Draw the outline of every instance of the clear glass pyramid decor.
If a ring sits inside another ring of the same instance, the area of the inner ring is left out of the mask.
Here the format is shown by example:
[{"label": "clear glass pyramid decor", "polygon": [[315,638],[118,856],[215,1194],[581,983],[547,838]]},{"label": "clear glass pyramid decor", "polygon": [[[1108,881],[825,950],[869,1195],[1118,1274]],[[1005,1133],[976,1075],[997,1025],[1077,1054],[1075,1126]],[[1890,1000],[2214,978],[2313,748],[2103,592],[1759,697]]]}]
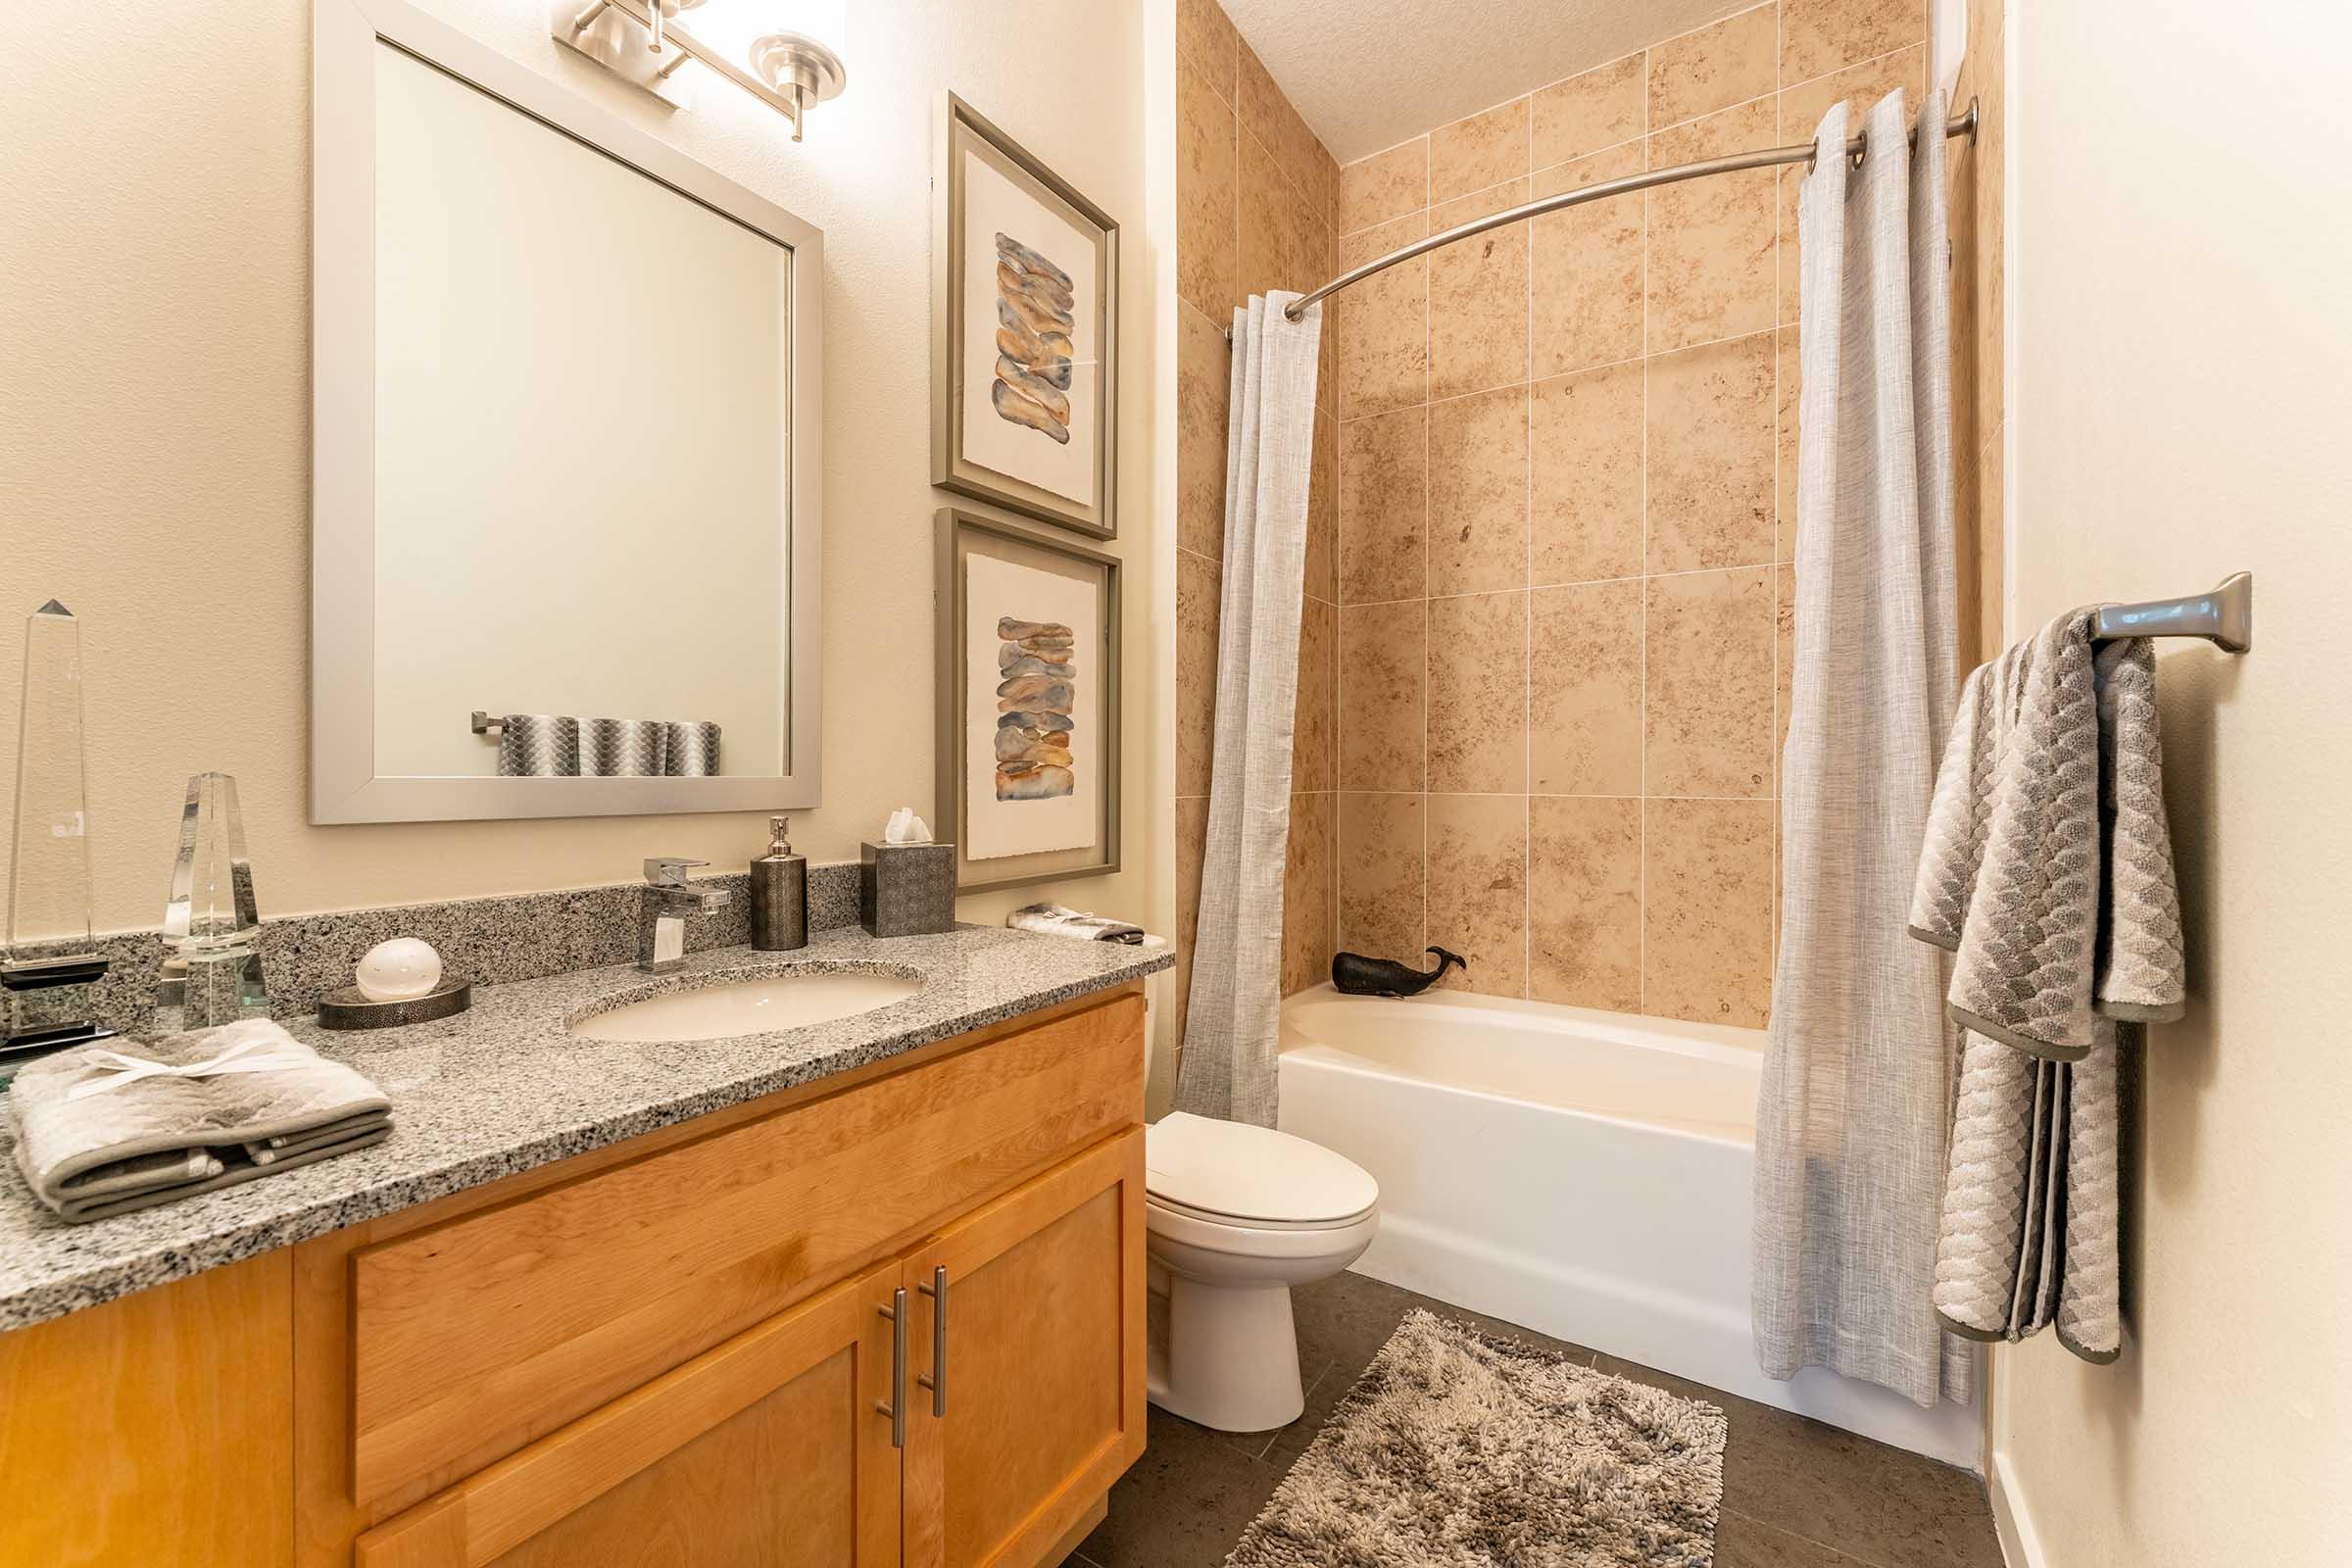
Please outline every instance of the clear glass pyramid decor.
[{"label": "clear glass pyramid decor", "polygon": [[9,1075],[6,1065],[40,1052],[112,1034],[91,1022],[93,985],[106,973],[107,962],[96,955],[92,935],[90,858],[85,794],[80,623],[63,605],[52,599],[26,619],[21,702],[15,818],[9,876],[9,921],[5,960],[0,962],[0,986],[8,998],[7,1038],[0,1046],[0,1083]]},{"label": "clear glass pyramid decor", "polygon": [[269,1004],[261,954],[261,928],[234,778],[220,772],[204,772],[189,779],[170,898],[163,922],[167,954],[157,986],[158,1027],[167,1031],[205,1028],[245,1017],[268,1015]]}]

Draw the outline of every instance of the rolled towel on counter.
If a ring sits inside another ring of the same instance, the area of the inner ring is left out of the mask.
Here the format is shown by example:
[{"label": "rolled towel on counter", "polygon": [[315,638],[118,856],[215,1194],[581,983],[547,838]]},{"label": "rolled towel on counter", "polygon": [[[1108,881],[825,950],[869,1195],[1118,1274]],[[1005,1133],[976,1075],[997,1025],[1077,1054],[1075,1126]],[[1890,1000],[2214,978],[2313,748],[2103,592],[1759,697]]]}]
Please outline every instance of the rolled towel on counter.
[{"label": "rolled towel on counter", "polygon": [[270,1019],[250,1019],[151,1042],[85,1046],[55,1054],[21,1068],[8,1095],[18,1166],[37,1198],[70,1223],[94,1220],[222,1188],[379,1143],[390,1134],[389,1102],[373,1084],[348,1066],[325,1059]]},{"label": "rolled towel on counter", "polygon": [[1006,925],[1011,928],[1090,940],[1141,945],[1145,934],[1139,925],[1083,912],[1054,903],[1041,903],[1013,910],[1006,918]]}]

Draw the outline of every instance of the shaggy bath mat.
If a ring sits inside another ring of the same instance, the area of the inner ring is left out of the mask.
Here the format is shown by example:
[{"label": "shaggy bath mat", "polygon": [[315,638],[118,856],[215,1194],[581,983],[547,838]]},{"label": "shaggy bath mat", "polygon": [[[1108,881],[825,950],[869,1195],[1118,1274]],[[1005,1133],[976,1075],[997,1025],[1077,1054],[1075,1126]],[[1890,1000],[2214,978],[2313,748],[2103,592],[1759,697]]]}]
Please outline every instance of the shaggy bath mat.
[{"label": "shaggy bath mat", "polygon": [[1406,1316],[1227,1558],[1229,1568],[1617,1568],[1622,1565],[1709,1568],[1722,1491],[1727,1417],[1715,1407],[1577,1366],[1557,1354],[1502,1341],[1417,1309]]}]

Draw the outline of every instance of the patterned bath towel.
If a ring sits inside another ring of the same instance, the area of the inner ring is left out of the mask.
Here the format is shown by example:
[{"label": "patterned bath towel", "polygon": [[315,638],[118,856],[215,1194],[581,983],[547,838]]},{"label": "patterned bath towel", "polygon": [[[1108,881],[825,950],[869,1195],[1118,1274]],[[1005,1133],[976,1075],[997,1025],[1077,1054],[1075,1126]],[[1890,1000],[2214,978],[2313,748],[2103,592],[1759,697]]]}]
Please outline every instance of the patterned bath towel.
[{"label": "patterned bath towel", "polygon": [[2169,831],[2164,816],[2152,650],[2138,638],[2093,649],[2094,612],[2073,611],[1971,676],[1938,779],[1910,916],[1912,935],[1957,952],[1948,1008],[1967,1030],[1940,1229],[1934,1305],[1953,1331],[1979,1339],[2023,1339],[2055,1321],[2062,1344],[2088,1360],[2110,1360],[2120,1352],[2120,1054],[2136,1041],[2135,1021],[2179,1017],[2184,1004],[2184,969]]}]

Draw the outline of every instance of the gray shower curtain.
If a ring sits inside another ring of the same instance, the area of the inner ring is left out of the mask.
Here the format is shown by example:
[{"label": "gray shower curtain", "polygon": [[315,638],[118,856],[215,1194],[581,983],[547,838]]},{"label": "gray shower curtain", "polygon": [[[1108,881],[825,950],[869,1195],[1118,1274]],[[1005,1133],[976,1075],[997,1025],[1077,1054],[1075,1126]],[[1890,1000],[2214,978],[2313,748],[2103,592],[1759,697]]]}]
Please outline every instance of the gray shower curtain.
[{"label": "gray shower curtain", "polygon": [[1757,1123],[1752,1310],[1760,1363],[1776,1379],[1812,1364],[1886,1386],[1923,1405],[1968,1397],[1973,1365],[1967,1347],[1939,1328],[1933,1306],[1938,1206],[1952,1116],[1955,1039],[1944,1014],[1940,956],[1906,934],[1906,917],[1935,777],[1957,696],[1942,99],[1933,94],[1920,111],[1918,147],[1906,155],[1906,105],[1896,92],[1868,112],[1860,168],[1847,165],[1848,109],[1834,108],[1817,132],[1818,159],[1800,193],[1801,369],[1794,664],[1782,800],[1783,922]]},{"label": "gray shower curtain", "polygon": [[1298,295],[1276,291],[1235,311],[1228,441],[1226,510],[1212,771],[1197,932],[1175,1107],[1198,1114],[1269,1126],[1275,1123],[1281,937],[1315,384],[1322,313],[1318,304],[1293,323],[1282,313]]}]

